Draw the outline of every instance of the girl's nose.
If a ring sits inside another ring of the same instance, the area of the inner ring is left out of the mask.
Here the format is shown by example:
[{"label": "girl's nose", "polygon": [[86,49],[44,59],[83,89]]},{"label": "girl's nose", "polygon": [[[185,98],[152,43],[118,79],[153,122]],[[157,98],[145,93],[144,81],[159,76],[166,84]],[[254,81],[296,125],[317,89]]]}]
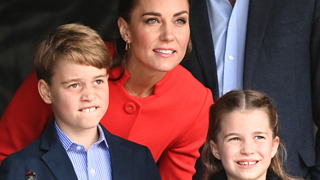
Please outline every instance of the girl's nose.
[{"label": "girl's nose", "polygon": [[253,142],[251,141],[249,141],[245,140],[247,141],[242,141],[241,148],[241,154],[250,155],[248,154],[252,154],[256,151],[254,151],[255,146]]}]

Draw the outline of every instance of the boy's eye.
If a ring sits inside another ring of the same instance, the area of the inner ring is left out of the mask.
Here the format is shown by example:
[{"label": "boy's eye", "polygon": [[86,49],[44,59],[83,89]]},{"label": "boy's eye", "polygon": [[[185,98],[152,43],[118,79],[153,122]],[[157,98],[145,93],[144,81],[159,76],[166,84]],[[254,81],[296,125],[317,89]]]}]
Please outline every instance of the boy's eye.
[{"label": "boy's eye", "polygon": [[80,86],[77,84],[73,84],[68,87],[72,88],[76,88]]},{"label": "boy's eye", "polygon": [[101,80],[97,80],[96,79],[95,84],[100,84],[104,82]]},{"label": "boy's eye", "polygon": [[158,20],[154,18],[150,18],[146,20],[146,23],[153,24],[157,23],[158,21]]},{"label": "boy's eye", "polygon": [[237,137],[232,137],[234,138],[230,138],[229,141],[239,141],[241,139]]}]

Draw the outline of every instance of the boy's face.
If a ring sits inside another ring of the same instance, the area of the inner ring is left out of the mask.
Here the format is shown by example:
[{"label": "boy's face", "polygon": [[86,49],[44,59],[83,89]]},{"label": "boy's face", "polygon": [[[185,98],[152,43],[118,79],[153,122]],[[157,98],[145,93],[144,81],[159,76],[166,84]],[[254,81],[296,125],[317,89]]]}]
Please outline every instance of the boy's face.
[{"label": "boy's face", "polygon": [[58,65],[54,72],[50,87],[43,80],[39,80],[38,87],[40,94],[45,102],[52,105],[56,120],[60,128],[67,134],[70,132],[88,130],[96,128],[98,123],[104,115],[108,107],[109,99],[108,74],[105,68],[99,69],[92,66],[82,65],[71,61],[63,60]]}]

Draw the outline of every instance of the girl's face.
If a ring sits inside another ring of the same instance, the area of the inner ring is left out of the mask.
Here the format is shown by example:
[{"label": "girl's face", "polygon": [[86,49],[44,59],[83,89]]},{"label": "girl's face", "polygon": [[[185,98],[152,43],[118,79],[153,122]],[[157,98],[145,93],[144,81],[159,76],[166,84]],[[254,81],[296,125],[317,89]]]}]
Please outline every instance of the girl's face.
[{"label": "girl's face", "polygon": [[118,23],[122,37],[127,43],[131,43],[131,47],[128,51],[128,63],[133,64],[141,70],[156,71],[165,72],[169,71],[179,64],[185,55],[190,36],[189,21],[189,5],[187,0],[139,0],[137,7],[132,11],[130,24],[126,22],[121,18],[119,18]]},{"label": "girl's face", "polygon": [[276,154],[279,143],[279,137],[274,138],[271,130],[269,126],[269,118],[265,112],[261,110],[245,110],[243,111],[236,111],[224,116],[221,122],[221,129],[218,135],[216,143],[211,140],[210,145],[214,156],[221,161],[229,180],[266,180],[266,173],[273,157]]}]

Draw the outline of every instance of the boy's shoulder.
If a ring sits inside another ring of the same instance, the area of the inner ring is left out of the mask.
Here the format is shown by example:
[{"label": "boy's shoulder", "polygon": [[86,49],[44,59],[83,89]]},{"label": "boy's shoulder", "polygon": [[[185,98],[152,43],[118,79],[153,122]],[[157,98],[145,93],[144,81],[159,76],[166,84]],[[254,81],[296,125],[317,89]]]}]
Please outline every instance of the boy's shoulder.
[{"label": "boy's shoulder", "polygon": [[4,159],[2,163],[9,162],[13,166],[15,166],[25,162],[32,162],[36,160],[34,159],[40,159],[43,154],[40,149],[40,138],[39,138],[35,140],[29,145],[17,152],[13,153],[6,158]]}]

